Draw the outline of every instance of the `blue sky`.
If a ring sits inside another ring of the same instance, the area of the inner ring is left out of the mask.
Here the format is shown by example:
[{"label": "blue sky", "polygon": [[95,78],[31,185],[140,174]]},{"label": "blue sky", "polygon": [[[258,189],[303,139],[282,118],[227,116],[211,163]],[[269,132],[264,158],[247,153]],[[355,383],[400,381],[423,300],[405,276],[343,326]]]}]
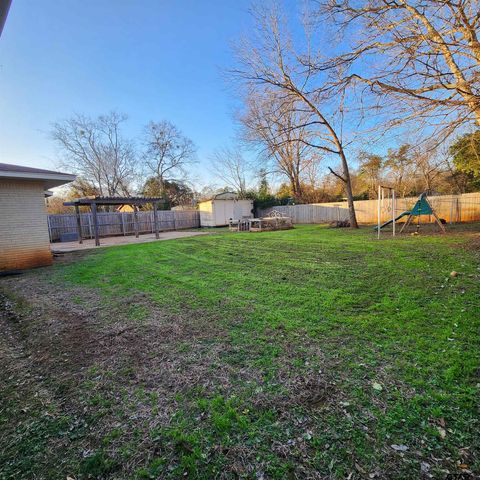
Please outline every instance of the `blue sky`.
[{"label": "blue sky", "polygon": [[222,75],[222,69],[232,63],[231,44],[250,27],[249,0],[41,0],[14,0],[0,42],[0,162],[50,168],[56,168],[57,150],[49,136],[52,122],[71,116],[74,112],[95,115],[114,110],[129,114],[126,135],[137,136],[148,121],[166,119],[174,123],[197,144],[200,162],[197,171],[199,182],[206,182],[210,174],[205,167],[208,155],[215,149],[231,142],[236,128],[232,119],[235,97]]}]

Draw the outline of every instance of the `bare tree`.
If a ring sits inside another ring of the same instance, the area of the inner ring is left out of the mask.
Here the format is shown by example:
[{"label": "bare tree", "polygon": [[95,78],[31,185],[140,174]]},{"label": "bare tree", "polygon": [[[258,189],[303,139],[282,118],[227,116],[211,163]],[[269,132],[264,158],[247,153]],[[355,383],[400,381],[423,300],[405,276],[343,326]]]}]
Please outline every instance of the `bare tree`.
[{"label": "bare tree", "polygon": [[282,97],[285,102],[307,116],[308,121],[302,124],[290,125],[285,122],[281,128],[281,132],[314,126],[316,130],[315,141],[305,140],[304,143],[328,156],[339,158],[341,166],[341,173],[329,167],[331,173],[341,180],[344,186],[349,208],[350,223],[353,228],[358,227],[355,213],[350,175],[345,142],[343,138],[344,98],[343,92],[336,89],[329,76],[329,72],[323,72],[318,69],[314,72],[309,66],[314,64],[309,37],[305,36],[305,50],[296,51],[286,29],[285,23],[277,11],[271,9],[257,12],[256,16],[257,28],[255,41],[246,45],[239,49],[239,57],[240,67],[233,72],[242,80],[250,92],[260,92],[260,97],[267,90]]},{"label": "bare tree", "polygon": [[106,115],[102,115],[94,119],[80,114],[64,121],[55,123],[53,127],[52,136],[59,146],[63,155],[61,162],[62,166],[77,173],[81,177],[83,184],[88,184],[90,189],[98,191],[100,195],[129,195],[130,185],[135,173],[136,161],[135,153],[132,144],[121,136],[121,125],[128,118],[124,115],[113,112]]},{"label": "bare tree", "polygon": [[433,125],[453,131],[458,126],[473,122],[480,127],[480,43],[478,38],[480,25],[480,2],[476,0],[430,0],[422,2],[418,0],[320,0],[319,18],[320,24],[332,20],[344,33],[342,41],[350,44],[345,53],[327,61],[321,61],[309,67],[323,71],[328,65],[341,69],[346,82],[362,84],[379,97],[377,106],[390,109],[393,125],[409,120],[415,120],[417,129],[420,120],[424,120],[426,125]]},{"label": "bare tree", "polygon": [[307,186],[311,189],[315,190],[319,187],[320,175],[320,168],[322,156],[316,155],[312,155],[305,160],[305,164],[302,174],[303,180]]},{"label": "bare tree", "polygon": [[359,171],[359,176],[367,182],[368,195],[370,199],[376,198],[378,185],[381,177],[384,164],[384,160],[382,156],[365,152],[360,152],[359,157],[359,162],[360,166]]},{"label": "bare tree", "polygon": [[166,120],[159,122],[150,122],[145,128],[143,139],[144,150],[143,155],[143,161],[147,171],[148,175],[156,177],[161,183],[167,180],[176,180],[185,176],[185,168],[189,165],[194,162],[196,150],[194,143],[188,137],[184,136],[176,126]]},{"label": "bare tree", "polygon": [[270,165],[269,169],[270,173],[283,175],[288,179],[293,196],[298,200],[303,200],[303,179],[314,172],[319,159],[319,151],[310,145],[316,132],[309,123],[308,115],[299,111],[294,105],[293,100],[290,96],[282,97],[279,93],[269,90],[261,91],[257,90],[249,95],[245,102],[246,108],[240,119],[245,131],[245,139],[259,146],[264,157]]},{"label": "bare tree", "polygon": [[420,184],[416,191],[424,191],[433,192],[442,184],[443,178],[449,169],[446,153],[442,153],[441,150],[436,141],[433,141],[422,148],[416,147],[413,148],[413,155],[416,168],[417,181]]},{"label": "bare tree", "polygon": [[386,173],[387,178],[394,187],[398,194],[403,197],[412,192],[414,189],[416,173],[416,164],[412,155],[412,149],[410,145],[405,144],[396,149],[389,149],[385,163]]},{"label": "bare tree", "polygon": [[424,191],[432,192],[441,182],[441,177],[448,170],[448,166],[446,162],[446,157],[438,154],[438,146],[435,141],[432,141],[430,147],[426,146],[413,146],[406,144],[402,145],[396,149],[389,149],[386,159],[384,163],[385,169],[385,176],[388,183],[392,184],[401,196],[405,196],[411,194],[417,194]]},{"label": "bare tree", "polygon": [[211,155],[211,165],[214,176],[224,183],[227,186],[237,191],[240,198],[246,198],[248,185],[248,177],[251,170],[251,165],[246,160],[239,149],[225,147],[217,150]]}]

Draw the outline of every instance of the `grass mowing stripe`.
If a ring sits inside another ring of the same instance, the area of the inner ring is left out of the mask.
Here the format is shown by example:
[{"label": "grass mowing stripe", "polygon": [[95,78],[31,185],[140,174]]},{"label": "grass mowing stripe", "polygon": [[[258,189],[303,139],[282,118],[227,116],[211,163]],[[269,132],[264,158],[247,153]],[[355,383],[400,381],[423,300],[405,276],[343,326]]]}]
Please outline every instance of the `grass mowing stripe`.
[{"label": "grass mowing stripe", "polygon": [[[136,474],[141,478],[177,478],[186,472],[193,478],[211,478],[223,474],[230,478],[266,475],[268,479],[320,475],[330,478],[344,478],[353,472],[387,478],[419,478],[422,461],[434,476],[457,472],[459,463],[478,473],[479,423],[478,419],[479,319],[478,257],[462,246],[469,238],[454,231],[448,236],[399,237],[378,242],[371,230],[350,231],[302,225],[290,231],[255,234],[221,234],[171,241],[109,248],[97,252],[76,263],[60,265],[51,270],[51,285],[90,288],[100,283],[103,297],[110,302],[141,291],[172,321],[179,312],[193,326],[201,318],[212,332],[200,337],[196,334],[170,346],[185,374],[205,355],[213,360],[203,372],[204,385],[183,387],[168,404],[176,412],[164,424],[153,415],[142,424],[130,419],[127,431],[150,429],[156,458],[142,456],[139,446],[130,447],[136,459],[145,462]],[[109,396],[103,407],[107,413],[118,389],[129,389],[120,372],[113,373],[116,383],[109,383]],[[122,465],[117,454],[100,452],[97,461],[108,470],[113,465]],[[168,395],[153,382],[141,386],[147,396]],[[155,350],[149,351],[150,341],[138,336],[139,347],[155,358]],[[139,316],[142,324],[149,321],[148,309],[142,302]],[[121,416],[128,419],[127,407],[118,399]],[[132,313],[127,328],[134,328],[139,321]],[[398,454],[391,445],[406,445],[407,451]],[[452,269],[462,273],[454,279],[448,276]],[[142,411],[147,407],[133,403],[132,409]],[[245,458],[245,464],[238,465],[237,458]],[[132,443],[133,439],[112,441]]]}]

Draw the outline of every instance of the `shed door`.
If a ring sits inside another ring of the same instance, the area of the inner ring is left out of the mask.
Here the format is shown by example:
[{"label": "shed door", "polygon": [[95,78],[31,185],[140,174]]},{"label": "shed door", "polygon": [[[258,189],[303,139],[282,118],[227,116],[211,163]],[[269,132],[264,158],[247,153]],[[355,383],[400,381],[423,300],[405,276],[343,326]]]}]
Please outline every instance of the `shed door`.
[{"label": "shed door", "polygon": [[233,208],[233,202],[228,200],[215,200],[214,204],[215,220],[215,226],[221,226],[228,225],[230,218],[233,218],[234,213]]},{"label": "shed door", "polygon": [[238,220],[242,218],[245,214],[243,211],[242,204],[241,202],[235,201],[233,203],[233,216],[234,220]]},{"label": "shed door", "polygon": [[236,219],[235,215],[234,206],[237,202],[226,200],[222,203],[224,203],[224,215],[225,213],[224,221],[224,225],[226,225],[229,223],[230,219]]},{"label": "shed door", "polygon": [[234,211],[235,219],[240,219],[243,217],[252,217],[252,202],[248,200],[240,200],[235,202]]}]

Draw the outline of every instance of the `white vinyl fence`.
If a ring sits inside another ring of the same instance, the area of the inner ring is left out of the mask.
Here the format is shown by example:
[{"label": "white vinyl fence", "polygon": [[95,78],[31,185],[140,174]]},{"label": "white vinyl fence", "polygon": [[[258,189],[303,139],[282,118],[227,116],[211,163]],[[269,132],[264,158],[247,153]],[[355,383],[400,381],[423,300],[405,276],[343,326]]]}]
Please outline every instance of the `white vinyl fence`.
[{"label": "white vinyl fence", "polygon": [[[133,212],[98,212],[97,215],[100,236],[130,235],[134,233],[134,216]],[[176,230],[200,227],[199,211],[157,211],[159,231]],[[60,240],[62,234],[77,234],[76,218],[75,214],[52,214],[48,216],[48,227],[51,242]],[[139,233],[154,233],[153,211],[141,211],[137,213]],[[81,213],[81,218],[82,234],[83,238],[94,238],[94,233],[93,222],[91,213]]]}]

